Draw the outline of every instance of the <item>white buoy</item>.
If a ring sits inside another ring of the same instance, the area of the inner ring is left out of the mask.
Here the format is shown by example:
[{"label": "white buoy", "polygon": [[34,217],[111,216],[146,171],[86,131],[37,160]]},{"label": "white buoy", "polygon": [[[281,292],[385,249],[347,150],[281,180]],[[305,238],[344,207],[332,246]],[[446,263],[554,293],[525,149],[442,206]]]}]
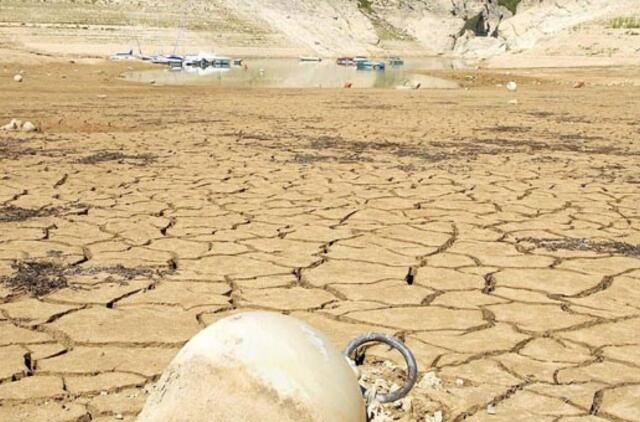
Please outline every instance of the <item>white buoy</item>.
[{"label": "white buoy", "polygon": [[174,422],[243,421],[277,422],[319,421],[362,422],[366,420],[364,403],[355,373],[342,353],[336,349],[324,335],[300,320],[279,314],[264,312],[251,312],[236,315],[220,320],[192,338],[173,360],[155,387],[138,418],[138,422]]}]

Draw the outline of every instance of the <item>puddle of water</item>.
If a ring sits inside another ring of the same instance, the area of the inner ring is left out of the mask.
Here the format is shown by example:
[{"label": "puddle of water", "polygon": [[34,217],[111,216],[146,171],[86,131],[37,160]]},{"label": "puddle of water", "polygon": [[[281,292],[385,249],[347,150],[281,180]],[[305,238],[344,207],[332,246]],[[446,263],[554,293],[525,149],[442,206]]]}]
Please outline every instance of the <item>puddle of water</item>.
[{"label": "puddle of water", "polygon": [[154,81],[159,85],[215,85],[242,88],[262,87],[267,88],[341,88],[347,83],[351,83],[353,88],[390,88],[407,89],[419,83],[421,88],[442,89],[458,88],[458,83],[449,80],[417,74],[416,71],[427,69],[447,69],[464,67],[464,62],[458,60],[435,57],[433,58],[406,58],[404,66],[387,66],[386,71],[358,70],[354,67],[338,66],[333,59],[327,59],[321,62],[301,62],[297,59],[249,59],[244,61],[248,68],[235,66],[228,68],[191,68],[172,70],[160,65],[157,70],[130,72],[124,74],[125,80],[147,83]]}]

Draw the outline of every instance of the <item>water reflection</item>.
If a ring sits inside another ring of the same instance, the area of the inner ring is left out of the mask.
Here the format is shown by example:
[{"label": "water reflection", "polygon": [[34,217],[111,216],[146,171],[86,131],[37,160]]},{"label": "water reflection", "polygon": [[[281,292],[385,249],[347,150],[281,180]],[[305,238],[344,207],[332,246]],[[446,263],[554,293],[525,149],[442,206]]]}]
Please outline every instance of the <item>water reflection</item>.
[{"label": "water reflection", "polygon": [[187,67],[180,69],[167,69],[163,67],[149,71],[129,72],[124,75],[126,80],[149,83],[154,80],[156,84],[173,85],[216,85],[232,87],[311,88],[338,88],[350,83],[353,88],[404,88],[408,89],[412,87],[448,89],[457,88],[457,83],[448,80],[416,74],[416,71],[422,69],[447,69],[464,67],[465,63],[458,60],[439,58],[408,58],[402,66],[387,66],[385,71],[359,70],[351,66],[338,66],[334,60],[327,59],[321,62],[301,62],[296,59],[259,59],[245,60],[245,65],[228,68],[206,67]]}]

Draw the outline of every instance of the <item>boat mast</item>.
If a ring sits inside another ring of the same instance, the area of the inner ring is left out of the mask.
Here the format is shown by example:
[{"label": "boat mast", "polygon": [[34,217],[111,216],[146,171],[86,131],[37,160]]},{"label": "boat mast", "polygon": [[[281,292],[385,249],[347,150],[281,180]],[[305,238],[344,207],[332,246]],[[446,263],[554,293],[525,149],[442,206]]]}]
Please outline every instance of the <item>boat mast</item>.
[{"label": "boat mast", "polygon": [[176,41],[173,52],[173,55],[176,55],[178,50],[179,44],[182,36],[185,29],[186,24],[186,20],[187,14],[191,4],[191,0],[185,3],[185,7],[184,12],[181,18],[181,22],[179,26],[178,35],[177,33]]}]

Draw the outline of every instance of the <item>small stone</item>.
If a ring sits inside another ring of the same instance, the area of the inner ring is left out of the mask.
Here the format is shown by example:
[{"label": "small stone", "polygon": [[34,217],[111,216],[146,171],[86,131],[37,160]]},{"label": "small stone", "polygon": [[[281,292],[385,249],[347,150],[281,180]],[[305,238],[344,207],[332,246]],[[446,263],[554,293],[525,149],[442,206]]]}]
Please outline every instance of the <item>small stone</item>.
[{"label": "small stone", "polygon": [[517,83],[515,81],[511,81],[506,84],[506,88],[510,91],[514,92],[517,91],[518,87]]},{"label": "small stone", "polygon": [[10,122],[2,127],[3,130],[17,130],[19,125],[18,123],[19,121],[15,119],[12,119]]},{"label": "small stone", "polygon": [[388,369],[395,369],[396,367],[396,366],[393,362],[386,360],[383,362],[383,366]]},{"label": "small stone", "polygon": [[443,422],[444,418],[443,419],[443,414],[441,410],[437,410],[433,415],[425,415],[424,420],[424,422]]},{"label": "small stone", "polygon": [[36,126],[31,122],[30,121],[26,121],[22,126],[22,131],[25,132],[35,132],[38,130]]},{"label": "small stone", "polygon": [[152,85],[155,85],[156,83],[156,81],[155,80],[151,80],[149,83]]},{"label": "small stone", "polygon": [[497,412],[496,406],[493,404],[488,404],[486,410],[487,414],[491,415],[495,415]]},{"label": "small stone", "polygon": [[459,378],[457,378],[455,382],[457,386],[464,386],[465,383],[463,379]]},{"label": "small stone", "polygon": [[511,105],[518,105],[519,103],[520,102],[516,99],[513,99],[508,102]]},{"label": "small stone", "polygon": [[405,399],[400,400],[401,405],[401,409],[406,413],[410,413],[412,411],[413,407],[413,402],[411,398],[407,397],[403,398]]},{"label": "small stone", "polygon": [[577,80],[579,81],[576,81],[573,87],[573,88],[577,89],[585,87],[586,84],[585,81],[581,80]]},{"label": "small stone", "polygon": [[15,77],[13,78],[15,82],[21,83],[23,80],[23,76],[21,74],[17,74],[13,76]]},{"label": "small stone", "polygon": [[121,414],[119,413],[115,415],[115,419],[118,420],[123,420],[124,418],[125,417]]},{"label": "small stone", "polygon": [[442,380],[437,376],[435,372],[427,372],[423,377],[418,384],[418,387],[424,389],[436,389],[440,388],[442,384]]}]

